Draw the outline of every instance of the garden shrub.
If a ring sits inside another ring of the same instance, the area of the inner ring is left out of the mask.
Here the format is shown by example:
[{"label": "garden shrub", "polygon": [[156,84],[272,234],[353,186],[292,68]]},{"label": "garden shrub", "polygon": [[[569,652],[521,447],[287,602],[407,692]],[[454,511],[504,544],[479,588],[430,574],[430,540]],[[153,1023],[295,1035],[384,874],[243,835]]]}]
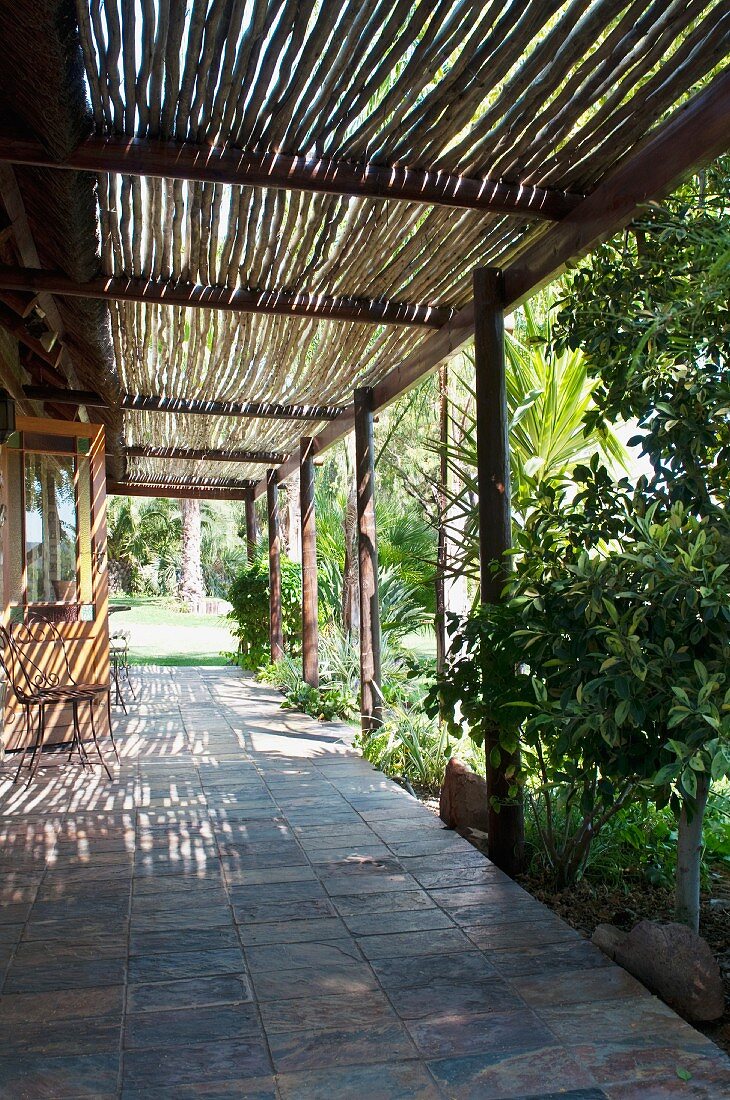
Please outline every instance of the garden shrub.
[{"label": "garden shrub", "polygon": [[[261,555],[252,564],[247,564],[240,570],[228,592],[228,599],[233,607],[227,616],[233,625],[231,629],[239,644],[236,660],[243,669],[255,670],[270,659],[269,642],[269,580],[268,561]],[[300,648],[301,624],[301,566],[282,556],[281,563],[282,616],[284,644],[289,653],[297,653]]]}]

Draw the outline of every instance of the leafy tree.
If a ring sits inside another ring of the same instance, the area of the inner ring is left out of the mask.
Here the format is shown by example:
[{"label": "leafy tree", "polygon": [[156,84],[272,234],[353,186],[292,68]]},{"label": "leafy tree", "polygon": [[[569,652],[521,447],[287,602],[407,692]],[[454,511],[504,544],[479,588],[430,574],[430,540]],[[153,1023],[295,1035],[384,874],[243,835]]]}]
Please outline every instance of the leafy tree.
[{"label": "leafy tree", "polygon": [[[586,418],[593,408],[594,381],[590,378],[588,363],[581,350],[552,350],[551,294],[544,296],[545,311],[529,301],[517,316],[515,332],[505,334],[507,394],[510,423],[510,444],[513,510],[518,524],[544,485],[554,484],[570,476],[574,467],[595,452],[618,468],[626,465],[626,452],[610,425],[594,422],[587,431]],[[457,568],[477,578],[479,561],[476,420],[473,389],[466,383],[470,372],[473,377],[473,364],[467,355],[469,370],[462,381],[464,399],[452,414],[460,419],[460,445],[446,445],[446,459],[460,488],[451,502],[451,516],[461,547]]]},{"label": "leafy tree", "polygon": [[[502,605],[482,608],[464,628],[439,691],[447,713],[455,714],[458,703],[480,744],[489,725],[501,731],[495,762],[522,741],[522,770],[511,775],[515,789],[524,784],[533,811],[546,862],[561,887],[581,874],[597,834],[631,798],[653,799],[659,807],[670,803],[681,818],[678,914],[696,925],[700,866],[690,859],[712,777],[724,775],[730,767],[727,750],[730,727],[730,692],[724,687],[729,648],[730,601],[724,536],[676,503],[663,522],[656,502],[642,516],[643,498],[629,496],[627,481],[615,487],[594,460],[593,468],[578,469],[584,491],[571,501],[563,490],[547,489],[515,539],[519,568],[509,579]],[[687,817],[688,799],[693,801],[694,816]]]},{"label": "leafy tree", "polygon": [[[661,537],[662,554],[647,550],[647,532],[628,528],[622,535],[622,553],[633,565],[631,580],[636,616],[650,603],[657,623],[667,622],[668,647],[674,647],[664,664],[654,664],[645,692],[674,702],[659,709],[652,740],[662,749],[654,781],[659,788],[671,788],[671,803],[679,819],[676,914],[696,927],[699,907],[699,869],[703,819],[711,778],[726,774],[729,701],[723,690],[730,638],[726,572],[730,563],[730,524],[728,517],[730,438],[730,160],[725,158],[683,187],[663,205],[654,207],[623,238],[605,244],[569,278],[555,328],[555,348],[580,347],[596,380],[595,409],[587,417],[588,428],[619,418],[636,420],[639,431],[633,441],[651,465],[651,476],[636,483],[631,507],[634,513],[645,513]],[[674,607],[655,605],[664,580]]]}]

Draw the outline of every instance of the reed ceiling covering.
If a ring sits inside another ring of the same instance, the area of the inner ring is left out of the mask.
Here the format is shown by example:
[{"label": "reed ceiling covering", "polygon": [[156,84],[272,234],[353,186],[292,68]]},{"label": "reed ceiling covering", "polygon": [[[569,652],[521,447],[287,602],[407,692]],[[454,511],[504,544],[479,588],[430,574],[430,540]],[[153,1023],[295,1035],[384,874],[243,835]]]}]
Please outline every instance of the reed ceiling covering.
[{"label": "reed ceiling covering", "polygon": [[[105,276],[373,301],[391,301],[457,310],[471,299],[471,272],[476,265],[503,265],[551,227],[528,197],[545,191],[570,198],[586,195],[643,141],[656,124],[721,65],[728,52],[730,12],[724,0],[593,0],[472,3],[458,0],[78,0],[44,0],[41,6],[67,16],[65,50],[81,49],[90,106],[74,130],[104,135],[337,162],[427,172],[432,182],[448,175],[519,185],[524,201],[514,213],[267,187],[112,173],[99,174],[100,273]],[[118,392],[182,398],[348,406],[354,385],[374,385],[431,335],[428,327],[242,313],[116,300],[108,305]],[[125,411],[120,430],[124,445],[294,452],[302,435],[317,434],[317,422]],[[128,457],[126,477],[140,481],[174,477],[200,482],[204,468],[191,462]],[[207,462],[205,479],[260,478],[256,464]],[[68,110],[79,116],[79,70],[69,70],[77,93]],[[33,120],[32,135],[53,148],[39,121]]]}]

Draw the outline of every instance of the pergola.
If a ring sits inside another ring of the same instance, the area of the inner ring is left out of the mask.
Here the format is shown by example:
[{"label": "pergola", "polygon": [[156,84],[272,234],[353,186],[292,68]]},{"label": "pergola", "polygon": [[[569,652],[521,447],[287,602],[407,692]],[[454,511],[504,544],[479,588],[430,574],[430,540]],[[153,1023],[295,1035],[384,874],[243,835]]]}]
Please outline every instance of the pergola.
[{"label": "pergola", "polygon": [[[304,671],[312,684],[317,678],[316,564],[313,499],[314,457],[355,429],[360,550],[362,713],[366,729],[380,722],[377,557],[374,513],[373,416],[474,338],[477,386],[483,600],[496,598],[496,581],[487,567],[509,544],[509,469],[502,341],[503,315],[681,179],[730,145],[730,13],[722,0],[528,0],[519,5],[438,0],[122,0],[21,0],[0,10],[4,54],[0,77],[0,349],[1,381],[26,412],[101,420],[107,428],[110,492],[246,500],[250,524],[255,496],[268,494],[272,654],[281,652],[277,485],[299,471],[302,513]],[[508,865],[514,823],[507,811],[495,818],[491,844],[496,861]]]}]

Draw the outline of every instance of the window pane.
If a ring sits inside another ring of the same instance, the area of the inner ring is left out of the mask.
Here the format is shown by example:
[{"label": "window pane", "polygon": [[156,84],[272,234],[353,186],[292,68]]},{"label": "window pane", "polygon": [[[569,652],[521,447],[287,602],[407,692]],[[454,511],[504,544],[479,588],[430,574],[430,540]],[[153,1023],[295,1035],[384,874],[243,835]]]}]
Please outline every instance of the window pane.
[{"label": "window pane", "polygon": [[92,583],[92,546],[91,523],[91,481],[90,462],[89,458],[80,456],[77,460],[78,466],[78,498],[79,558],[80,602],[85,603],[91,602],[93,598]]},{"label": "window pane", "polygon": [[8,562],[6,571],[3,562],[3,576],[9,585],[3,595],[4,603],[8,607],[22,602],[23,598],[22,493],[22,452],[13,450],[7,453],[7,483],[6,488],[7,514],[5,520],[7,528]]},{"label": "window pane", "polygon": [[28,602],[77,602],[76,561],[77,518],[74,485],[74,459],[70,457],[25,453],[25,549]]}]

